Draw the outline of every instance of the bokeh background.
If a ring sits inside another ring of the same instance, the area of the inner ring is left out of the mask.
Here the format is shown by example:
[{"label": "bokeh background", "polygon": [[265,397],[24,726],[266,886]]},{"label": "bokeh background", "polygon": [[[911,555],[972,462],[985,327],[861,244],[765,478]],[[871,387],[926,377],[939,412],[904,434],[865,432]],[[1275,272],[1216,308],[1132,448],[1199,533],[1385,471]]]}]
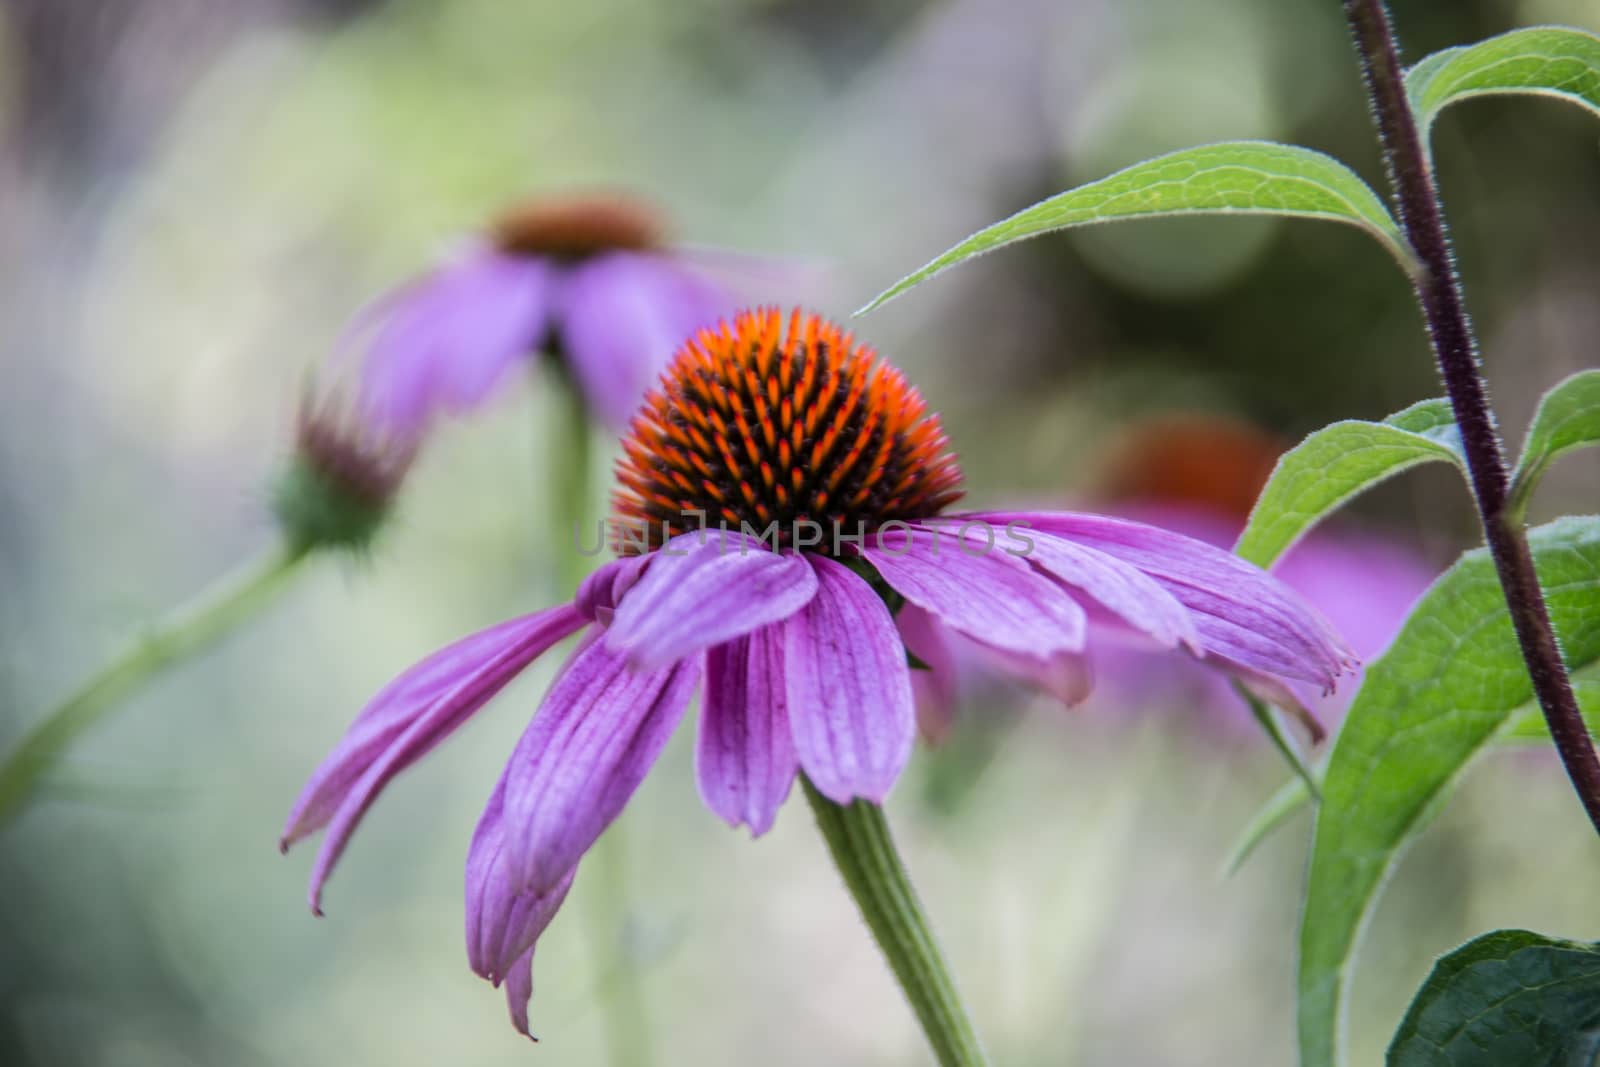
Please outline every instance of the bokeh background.
[{"label": "bokeh background", "polygon": [[[1207,140],[1260,137],[1311,144],[1381,179],[1356,72],[1334,0],[706,0],[567,4],[382,0],[7,0],[0,14],[0,735],[7,742],[145,621],[273,541],[263,488],[286,454],[297,390],[358,306],[434,260],[510,199],[547,189],[621,185],[655,197],[683,239],[806,265],[806,301],[839,316],[968,232],[1049,193],[1157,152]],[[279,857],[275,835],[300,784],[369,694],[401,668],[448,639],[558,595],[541,512],[551,394],[537,381],[435,439],[406,489],[398,522],[366,561],[321,560],[275,607],[208,656],[171,674],[89,737],[25,818],[0,831],[0,1061],[9,1064],[920,1064],[927,1054],[796,797],[760,842],[729,831],[699,805],[686,728],[621,820],[608,866],[587,872],[539,951],[532,1048],[505,1023],[503,999],[467,971],[461,939],[461,865],[476,813],[550,674],[543,663],[377,805],[331,886],[321,922],[302,903],[310,850]],[[979,684],[943,749],[920,752],[890,804],[905,850],[998,1064],[1221,1065],[1291,1062],[1293,945],[1308,823],[1292,822],[1231,879],[1219,874],[1234,836],[1286,773],[1263,742],[1177,700],[1103,697],[1074,712]],[[1302,222],[1220,221],[1127,224],[1030,242],[949,274],[858,323],[942,409],[977,502],[1090,499],[1107,491],[1111,457],[1144,420],[1178,414],[1237,419],[1289,440],[1338,417],[1378,417],[1437,392],[1418,318],[1392,262],[1358,231]],[[1517,439],[1541,389],[1595,359],[1600,315],[1600,136],[1592,117],[1555,102],[1486,100],[1441,123],[1438,163],[1504,426]],[[1368,934],[1353,1005],[1354,1063],[1373,1063],[1432,956],[1493,925],[1600,938],[1600,868],[1555,761],[1522,752],[1489,758],[1397,871]],[[1420,471],[1362,500],[1347,525],[1437,568],[1473,542],[1472,515],[1451,476]],[[1411,56],[1537,21],[1600,28],[1594,0],[1397,0],[1396,19]],[[1593,457],[1565,460],[1546,482],[1537,515],[1595,510],[1600,474]],[[616,1010],[630,984],[644,1009]]]}]

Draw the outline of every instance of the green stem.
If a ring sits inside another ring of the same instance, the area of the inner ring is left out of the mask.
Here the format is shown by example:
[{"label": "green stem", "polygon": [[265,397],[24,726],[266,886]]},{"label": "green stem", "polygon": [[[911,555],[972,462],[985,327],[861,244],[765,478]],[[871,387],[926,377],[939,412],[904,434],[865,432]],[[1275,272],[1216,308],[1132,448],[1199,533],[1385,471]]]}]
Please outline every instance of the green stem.
[{"label": "green stem", "polygon": [[581,393],[562,360],[551,360],[557,373],[550,375],[559,397],[550,414],[551,424],[547,432],[548,450],[547,486],[534,497],[541,511],[553,503],[550,548],[556,562],[554,569],[559,581],[557,597],[570,598],[588,573],[590,557],[583,556],[578,548],[588,546],[594,530],[583,527],[589,521],[593,492],[591,473],[592,435],[589,415]]},{"label": "green stem", "polygon": [[838,869],[914,1011],[941,1067],[980,1067],[987,1061],[905,868],[897,852],[884,814],[880,806],[859,799],[846,807],[827,799],[802,773],[800,782]]},{"label": "green stem", "polygon": [[0,826],[20,813],[36,786],[74,740],[161,670],[211,645],[261,608],[278,590],[308,552],[282,545],[225,577],[134,639],[121,653],[36,724],[0,764]]}]

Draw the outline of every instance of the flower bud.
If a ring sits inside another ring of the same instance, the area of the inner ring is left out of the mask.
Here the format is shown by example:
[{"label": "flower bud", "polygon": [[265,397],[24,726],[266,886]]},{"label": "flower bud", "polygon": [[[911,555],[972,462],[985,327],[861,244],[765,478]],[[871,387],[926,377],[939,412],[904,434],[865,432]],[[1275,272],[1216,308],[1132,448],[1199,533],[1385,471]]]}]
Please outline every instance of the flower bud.
[{"label": "flower bud", "polygon": [[388,516],[394,498],[417,452],[416,440],[377,432],[334,398],[317,399],[308,391],[302,398],[298,414],[295,453],[272,488],[272,508],[288,543],[299,549],[338,548],[358,551],[368,546]]}]

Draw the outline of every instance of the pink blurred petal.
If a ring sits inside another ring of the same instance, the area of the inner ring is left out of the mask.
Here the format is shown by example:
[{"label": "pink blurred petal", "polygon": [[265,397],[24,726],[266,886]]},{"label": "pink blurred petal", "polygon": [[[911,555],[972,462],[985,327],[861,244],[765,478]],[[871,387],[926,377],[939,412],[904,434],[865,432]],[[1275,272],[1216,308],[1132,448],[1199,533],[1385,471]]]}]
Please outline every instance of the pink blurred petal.
[{"label": "pink blurred petal", "polygon": [[905,648],[923,664],[926,669],[912,668],[911,677],[920,734],[931,744],[938,744],[945,740],[952,726],[958,697],[959,676],[954,654],[938,623],[930,613],[908,602],[896,614],[896,625]]},{"label": "pink blurred petal", "polygon": [[360,394],[362,414],[374,427],[415,438],[440,414],[465,412],[482,404],[515,364],[531,354],[546,330],[552,306],[554,278],[549,264],[479,247],[417,281],[377,307],[360,328],[365,337]]},{"label": "pink blurred petal", "polygon": [[569,366],[593,409],[612,428],[625,427],[639,406],[640,400],[681,345],[699,329],[734,311],[733,300],[706,277],[667,254],[614,252],[597,256],[573,269],[563,287],[561,334]]},{"label": "pink blurred petal", "polygon": [[1001,667],[1005,673],[1018,677],[1033,688],[1053,697],[1067,707],[1074,707],[1086,700],[1093,688],[1094,676],[1089,657],[1079,652],[1061,652],[1042,660],[979,643],[980,653]]}]

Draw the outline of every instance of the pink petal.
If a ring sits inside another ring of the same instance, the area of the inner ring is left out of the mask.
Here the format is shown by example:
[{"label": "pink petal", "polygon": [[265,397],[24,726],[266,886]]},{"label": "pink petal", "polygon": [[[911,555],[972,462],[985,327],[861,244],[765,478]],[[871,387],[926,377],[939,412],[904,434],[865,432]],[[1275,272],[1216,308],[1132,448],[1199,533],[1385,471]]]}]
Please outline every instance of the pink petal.
[{"label": "pink petal", "polygon": [[1042,660],[990,646],[980,646],[982,654],[1006,672],[1017,676],[1036,689],[1054,697],[1069,708],[1085,701],[1092,690],[1094,677],[1088,657],[1082,653],[1070,652],[1059,653]]},{"label": "pink petal", "polygon": [[1247,670],[1240,669],[1232,672],[1238,681],[1258,699],[1274,706],[1299,723],[1306,730],[1313,744],[1321,743],[1326,738],[1326,730],[1319,719],[1293,687],[1276,678]]},{"label": "pink petal", "polygon": [[573,603],[585,618],[609,625],[617,605],[625,594],[638,580],[655,556],[651,554],[625,557],[610,561],[591,574],[580,585]]},{"label": "pink petal", "polygon": [[534,949],[530,948],[514,962],[506,974],[504,989],[510,1016],[514,1026],[519,1032],[533,1041],[539,1040],[530,1032],[529,1009],[533,992],[533,975],[532,970]]},{"label": "pink petal", "polygon": [[550,312],[554,279],[549,265],[539,260],[505,255],[489,248],[474,248],[462,257],[414,283],[374,309],[357,329],[367,336],[361,374],[362,413],[378,428],[415,436],[439,413],[464,411],[482,404],[515,362],[529,355],[542,338]]},{"label": "pink petal", "polygon": [[1182,602],[1156,580],[1114,555],[1040,531],[1025,531],[1034,544],[1025,558],[1039,569],[1089,599],[1168,649],[1182,643],[1198,654],[1201,650],[1196,622]]},{"label": "pink petal", "polygon": [[570,870],[552,890],[542,895],[518,891],[513,874],[507,867],[503,815],[505,779],[502,775],[485,809],[470,844],[466,868],[466,929],[469,962],[474,972],[498,985],[512,974],[518,960],[527,955],[564,901],[577,870]]},{"label": "pink petal", "polygon": [[702,798],[710,809],[734,827],[745,823],[757,837],[770,829],[796,775],[797,763],[787,710],[783,662],[784,635],[779,627],[765,627],[708,651],[701,723],[697,751],[697,777]]},{"label": "pink petal", "polygon": [[958,541],[954,531],[917,529],[908,534],[893,530],[868,538],[864,554],[888,585],[951,628],[982,643],[1043,659],[1062,651],[1082,651],[1087,633],[1084,610],[1050,579],[1032,569],[1028,563],[997,548],[985,555],[974,555],[975,549]]},{"label": "pink petal", "polygon": [[916,729],[910,679],[904,650],[889,611],[872,587],[848,568],[824,557],[807,557],[819,579],[816,597],[784,625],[788,708],[800,765],[820,792],[841,804],[860,796],[881,803],[910,757]]},{"label": "pink petal", "polygon": [[321,889],[364,814],[391,779],[443,741],[548,648],[581,628],[583,621],[574,608],[563,606],[508,621],[448,646],[396,678],[370,702],[304,788],[289,817],[280,843],[282,848],[326,825],[329,829],[312,871],[308,898],[313,911],[320,913]]},{"label": "pink petal", "polygon": [[624,428],[640,405],[641,399],[680,346],[700,328],[714,324],[718,315],[733,312],[733,301],[695,271],[665,254],[616,252],[596,257],[575,269],[567,281],[563,297],[562,332],[568,363],[593,409],[613,428]]},{"label": "pink petal", "polygon": [[1224,666],[1317,683],[1330,689],[1338,675],[1354,665],[1355,659],[1322,615],[1276,578],[1232,554],[1184,535],[1132,521],[1088,514],[1060,512],[989,516],[993,519],[1025,519],[1040,531],[1077,542],[1128,562],[1161,583],[1192,613],[1207,658]]},{"label": "pink petal", "polygon": [[542,897],[555,889],[608,824],[617,817],[665,745],[683,713],[703,666],[698,658],[650,671],[637,671],[599,639],[577,651],[563,669],[518,744],[505,771],[505,816],[508,827],[506,855],[518,889]]},{"label": "pink petal", "polygon": [[606,635],[606,645],[642,667],[658,667],[788,617],[804,606],[817,591],[817,577],[797,553],[774,553],[742,534],[713,529],[678,535],[653,554],[651,565],[621,601]]},{"label": "pink petal", "polygon": [[959,684],[958,670],[953,652],[937,621],[928,612],[908,602],[895,614],[896,625],[905,648],[923,664],[925,669],[913,668],[911,673],[919,730],[926,741],[937,745],[947,737],[953,724]]}]

